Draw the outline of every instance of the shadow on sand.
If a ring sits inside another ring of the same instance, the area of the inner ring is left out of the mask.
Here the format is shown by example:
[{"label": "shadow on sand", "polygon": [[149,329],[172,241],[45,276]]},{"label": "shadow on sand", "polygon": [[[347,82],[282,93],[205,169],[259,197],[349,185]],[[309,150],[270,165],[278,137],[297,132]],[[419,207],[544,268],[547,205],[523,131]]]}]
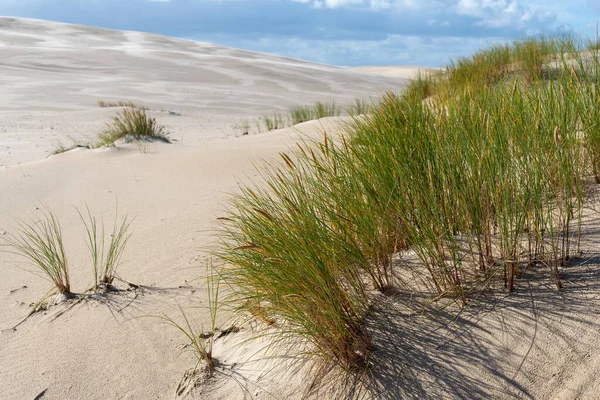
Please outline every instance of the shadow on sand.
[{"label": "shadow on sand", "polygon": [[368,373],[353,388],[354,398],[367,397],[381,399],[435,399],[446,398],[469,399],[495,398],[510,399],[527,399],[540,398],[538,391],[540,386],[550,393],[555,376],[562,373],[566,359],[574,354],[582,357],[592,349],[595,341],[581,332],[597,330],[600,326],[600,254],[587,254],[583,257],[571,260],[570,265],[562,270],[564,289],[559,292],[548,278],[548,271],[540,268],[526,270],[518,283],[517,291],[511,295],[482,293],[463,310],[451,303],[439,302],[428,308],[429,295],[412,292],[398,292],[388,296],[381,295],[369,317],[368,328],[375,346]]}]

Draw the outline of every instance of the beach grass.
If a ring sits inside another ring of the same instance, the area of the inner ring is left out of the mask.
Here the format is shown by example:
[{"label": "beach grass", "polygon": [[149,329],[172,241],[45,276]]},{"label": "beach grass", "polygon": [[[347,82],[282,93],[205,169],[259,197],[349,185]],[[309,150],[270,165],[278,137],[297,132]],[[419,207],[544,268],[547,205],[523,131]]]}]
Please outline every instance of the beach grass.
[{"label": "beach grass", "polygon": [[[183,308],[179,307],[183,322],[178,322],[174,319],[164,314],[160,317],[164,322],[176,328],[189,342],[187,345],[196,358],[197,363],[193,370],[197,372],[200,366],[207,377],[212,377],[215,371],[217,365],[217,361],[213,354],[213,348],[217,331],[216,323],[219,307],[221,302],[220,297],[220,289],[221,279],[212,264],[208,263],[207,266],[206,285],[207,291],[208,311],[210,323],[209,331],[205,331],[203,326],[198,326],[186,313]],[[181,388],[184,391],[188,388]]]},{"label": "beach grass", "polygon": [[263,124],[266,131],[270,131],[284,128],[287,126],[287,122],[285,116],[279,113],[273,113],[272,115],[264,116],[263,115],[262,120]]},{"label": "beach grass", "polygon": [[127,107],[120,111],[117,116],[113,117],[111,122],[106,124],[105,128],[98,136],[96,147],[107,146],[113,146],[116,141],[120,139],[129,139],[133,141],[158,140],[166,143],[170,143],[169,134],[164,126],[158,123],[155,118],[148,116],[144,110],[132,107]]},{"label": "beach grass", "polygon": [[[597,57],[585,58],[585,45],[569,37],[538,37],[492,47],[452,63],[443,72],[417,77],[402,94],[386,93],[362,118],[355,118],[340,136],[308,141],[282,156],[281,162],[269,162],[259,169],[261,183],[241,185],[240,194],[231,198],[229,215],[222,218],[221,241],[217,254],[227,266],[225,277],[234,289],[240,311],[253,318],[259,308],[262,320],[272,321],[282,334],[306,340],[322,360],[333,360],[347,370],[368,362],[372,346],[363,325],[372,297],[370,289],[409,288],[406,278],[416,272],[401,262],[403,252],[410,250],[422,263],[417,278],[429,289],[432,299],[449,298],[463,304],[497,278],[509,293],[517,288],[522,269],[538,267],[559,290],[562,286],[561,269],[578,250],[581,216],[591,175],[600,181],[599,64]],[[306,109],[297,109],[299,121]],[[322,104],[324,115],[332,110]]]},{"label": "beach grass", "polygon": [[97,102],[98,106],[102,108],[109,108],[122,107],[135,108],[145,110],[146,108],[142,106],[140,106],[135,103],[131,101],[115,101],[117,102],[103,101],[101,100]]},{"label": "beach grass", "polygon": [[50,210],[43,210],[41,218],[29,221],[18,221],[18,229],[17,234],[2,238],[2,246],[6,248],[8,252],[21,256],[29,261],[41,275],[50,281],[53,285],[53,290],[64,296],[71,296],[71,290],[68,259],[65,251],[61,226],[56,216]]},{"label": "beach grass", "polygon": [[85,216],[80,210],[77,210],[86,232],[86,242],[91,258],[93,274],[93,289],[97,291],[100,287],[111,288],[117,275],[117,270],[121,260],[124,251],[131,236],[129,229],[132,222],[126,215],[119,220],[116,211],[112,230],[110,233],[110,240],[106,241],[106,235],[104,221],[93,216],[86,205],[86,212]]},{"label": "beach grass", "polygon": [[341,108],[333,101],[328,102],[317,102],[314,106],[313,112],[314,114],[314,119],[319,119],[327,117],[339,116],[341,113]]},{"label": "beach grass", "polygon": [[314,117],[314,113],[312,108],[308,106],[298,106],[290,109],[289,114],[290,114],[290,118],[292,125],[295,125],[315,119]]},{"label": "beach grass", "polygon": [[251,126],[249,121],[247,119],[243,119],[237,124],[233,127],[243,136],[248,135],[250,131]]},{"label": "beach grass", "polygon": [[365,115],[370,113],[374,105],[373,100],[361,99],[356,98],[354,102],[347,105],[344,110],[348,115],[352,116]]}]

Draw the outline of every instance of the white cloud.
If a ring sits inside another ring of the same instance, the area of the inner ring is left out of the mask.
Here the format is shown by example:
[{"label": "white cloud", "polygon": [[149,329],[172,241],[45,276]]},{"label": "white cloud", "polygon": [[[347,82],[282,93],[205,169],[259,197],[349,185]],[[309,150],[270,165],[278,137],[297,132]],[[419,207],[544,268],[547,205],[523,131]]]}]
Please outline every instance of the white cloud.
[{"label": "white cloud", "polygon": [[531,26],[532,30],[541,25],[551,25],[556,19],[556,14],[543,4],[539,5],[532,4],[531,1],[515,0],[291,0],[297,2],[310,4],[316,8],[327,8],[334,9],[346,7],[360,7],[373,10],[389,9],[399,13],[419,11],[432,17],[428,21],[441,20],[439,26],[449,26],[452,17],[468,17],[475,20],[474,25],[486,28],[511,28],[526,29]]},{"label": "white cloud", "polygon": [[479,25],[494,28],[502,27],[517,26],[522,28],[537,22],[554,21],[556,17],[555,14],[545,9],[541,6],[527,6],[520,3],[515,0],[459,0],[455,7],[458,14],[476,18]]}]

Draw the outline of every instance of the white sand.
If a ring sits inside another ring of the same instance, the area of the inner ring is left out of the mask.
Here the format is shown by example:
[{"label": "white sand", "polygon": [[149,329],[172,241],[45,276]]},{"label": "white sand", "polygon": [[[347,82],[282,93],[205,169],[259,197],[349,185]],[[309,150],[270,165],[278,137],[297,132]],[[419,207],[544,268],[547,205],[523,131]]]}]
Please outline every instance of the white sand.
[{"label": "white sand", "polygon": [[[247,118],[254,130],[254,121],[263,115],[287,111],[292,105],[310,105],[317,101],[335,100],[340,105],[362,98],[378,95],[387,90],[400,90],[404,80],[358,73],[349,70],[276,56],[249,52],[216,45],[134,32],[115,31],[35,20],[0,18],[0,83],[2,90],[0,97],[0,167],[45,158],[60,140],[67,145],[95,135],[115,110],[97,108],[97,101],[132,101],[151,108],[151,114],[169,127],[173,138],[194,144],[210,138],[223,138],[241,133],[235,127]],[[170,110],[182,116],[168,115]]]},{"label": "white sand", "polygon": [[351,70],[371,74],[406,79],[412,79],[420,75],[424,76],[441,70],[437,68],[430,68],[414,66],[362,66],[360,67],[352,67],[347,69]]},{"label": "white sand", "polygon": [[[132,293],[81,303],[67,310],[63,305],[32,316],[15,331],[0,332],[0,399],[32,399],[44,391],[43,399],[152,399],[173,398],[178,383],[195,361],[181,346],[185,338],[153,317],[164,312],[177,319],[178,305],[207,307],[205,282],[194,279],[203,274],[206,251],[214,240],[213,230],[228,193],[236,190],[236,179],[257,178],[251,163],[262,158],[272,158],[295,142],[298,132],[313,136],[339,130],[339,119],[326,119],[279,131],[237,138],[231,126],[239,119],[319,100],[345,100],[376,95],[387,88],[401,88],[403,79],[363,74],[338,68],[158,36],[19,19],[0,19],[0,164],[7,165],[0,169],[0,235],[14,230],[14,219],[39,216],[41,203],[49,207],[60,217],[70,258],[73,290],[81,292],[90,284],[91,274],[82,227],[74,208],[88,205],[95,214],[111,219],[117,199],[120,211],[136,217],[120,275],[127,280],[147,287],[135,299]],[[480,308],[466,311],[455,323],[453,313],[422,316],[408,312],[415,299],[387,298],[378,303],[385,314],[371,326],[376,344],[375,398],[525,398],[594,399],[598,394],[600,298],[598,259],[588,258],[589,263],[570,269],[564,293],[557,295],[546,280],[533,280],[535,297],[524,282],[517,294],[507,300],[502,296]],[[292,375],[286,364],[261,359],[261,342],[240,342],[252,334],[243,331],[218,341],[215,354],[234,378],[225,379],[222,375],[193,393],[197,399],[300,398],[309,380],[303,373]],[[132,100],[151,107],[154,115],[182,140],[170,145],[153,143],[145,155],[133,145],[94,150],[76,150],[44,160],[56,139],[93,134],[116,110],[96,108],[96,100]],[[29,267],[16,256],[0,252],[0,330],[15,326],[49,287],[49,283],[26,271]],[[600,250],[591,233],[583,244],[589,258]],[[203,309],[189,309],[189,315],[207,324]],[[219,327],[228,328],[227,314],[220,315]],[[587,229],[592,231],[598,220],[587,219]],[[258,363],[238,364],[252,355]],[[183,116],[174,116],[160,110],[178,111]],[[334,398],[329,392],[320,397]]]}]

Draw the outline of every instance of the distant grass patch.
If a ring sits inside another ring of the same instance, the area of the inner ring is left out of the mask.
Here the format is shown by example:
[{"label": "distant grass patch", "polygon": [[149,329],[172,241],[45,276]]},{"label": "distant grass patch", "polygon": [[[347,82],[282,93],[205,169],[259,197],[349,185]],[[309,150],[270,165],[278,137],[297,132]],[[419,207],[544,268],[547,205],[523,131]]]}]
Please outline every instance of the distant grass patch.
[{"label": "distant grass patch", "polygon": [[292,125],[295,125],[300,123],[327,117],[340,116],[342,109],[333,101],[326,103],[322,102],[318,102],[311,106],[299,106],[291,108],[289,112],[289,119]]},{"label": "distant grass patch", "polygon": [[360,99],[356,99],[353,103],[348,104],[345,108],[346,113],[351,116],[365,115],[371,113],[375,106],[372,100]]},{"label": "distant grass patch", "polygon": [[124,138],[133,141],[157,140],[170,143],[169,134],[164,126],[157,123],[156,119],[148,116],[144,110],[129,107],[124,109],[106,125],[105,129],[98,136],[98,141],[95,147],[106,146],[112,146],[118,140]]},{"label": "distant grass patch", "polygon": [[249,121],[246,119],[242,119],[239,123],[234,125],[233,128],[237,131],[239,135],[244,136],[248,135],[251,127]]},{"label": "distant grass patch", "polygon": [[284,115],[279,113],[275,113],[269,116],[263,116],[262,121],[266,131],[268,131],[285,128],[287,125],[287,121]]},{"label": "distant grass patch", "polygon": [[146,110],[146,107],[137,105],[136,103],[129,101],[105,102],[107,101],[98,101],[98,106],[102,108],[122,107],[126,107],[135,108]]},{"label": "distant grass patch", "polygon": [[289,113],[291,122],[292,125],[296,125],[300,123],[306,122],[314,119],[314,112],[312,108],[308,106],[298,106],[290,109]]},{"label": "distant grass patch", "polygon": [[314,119],[319,119],[327,117],[339,116],[341,113],[341,108],[333,101],[325,103],[323,102],[317,102],[314,106]]},{"label": "distant grass patch", "polygon": [[[317,102],[311,106],[294,106],[285,114],[275,113],[261,117],[256,123],[256,132],[269,131],[284,128],[306,122],[323,118],[340,116],[344,110],[350,115],[355,115],[369,112],[370,107],[368,101],[356,99],[354,103],[342,108],[333,101],[327,102]],[[234,127],[243,132],[249,132],[249,125],[239,126]]]}]

